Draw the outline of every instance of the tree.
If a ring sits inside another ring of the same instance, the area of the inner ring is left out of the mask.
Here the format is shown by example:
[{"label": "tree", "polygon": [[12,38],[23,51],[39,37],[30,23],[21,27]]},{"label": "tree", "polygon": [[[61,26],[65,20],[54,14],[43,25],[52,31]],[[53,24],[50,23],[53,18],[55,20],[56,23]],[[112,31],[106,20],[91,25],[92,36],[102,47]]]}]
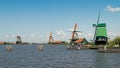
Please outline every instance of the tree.
[{"label": "tree", "polygon": [[120,36],[117,36],[114,40],[108,41],[108,45],[111,47],[115,47],[113,46],[118,45],[120,46]]}]

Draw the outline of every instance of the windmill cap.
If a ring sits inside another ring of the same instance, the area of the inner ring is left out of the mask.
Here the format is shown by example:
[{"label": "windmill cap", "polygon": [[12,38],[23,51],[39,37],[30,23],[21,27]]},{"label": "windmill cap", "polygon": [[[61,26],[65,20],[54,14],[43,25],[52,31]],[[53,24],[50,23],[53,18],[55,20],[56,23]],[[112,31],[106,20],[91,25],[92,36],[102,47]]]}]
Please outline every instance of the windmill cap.
[{"label": "windmill cap", "polygon": [[96,25],[98,26],[96,27],[106,27],[106,23],[100,23]]}]

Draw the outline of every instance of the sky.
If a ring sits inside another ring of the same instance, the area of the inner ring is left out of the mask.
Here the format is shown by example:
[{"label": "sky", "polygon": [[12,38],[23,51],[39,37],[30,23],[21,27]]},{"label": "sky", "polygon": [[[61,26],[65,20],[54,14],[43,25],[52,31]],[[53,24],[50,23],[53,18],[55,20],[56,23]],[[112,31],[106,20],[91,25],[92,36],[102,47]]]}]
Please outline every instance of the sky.
[{"label": "sky", "polygon": [[70,37],[71,39],[71,34],[72,34],[70,30],[73,29],[75,23],[79,24],[78,25],[78,30],[82,32],[80,34],[79,32],[79,37],[85,38],[89,41],[93,39],[94,33],[95,28],[93,28],[92,24],[96,24],[97,22],[98,15],[99,11],[101,13],[100,18],[100,23],[106,23],[107,25],[107,26],[108,37],[111,39],[115,38],[116,36],[120,36],[120,13],[120,0],[0,0],[0,41],[13,42],[17,41],[16,40],[16,36],[18,35],[21,36],[22,40],[22,41],[27,42],[40,42],[40,43],[44,42],[48,42],[48,40],[50,32],[54,33],[53,34],[54,40],[58,40],[69,41]]}]

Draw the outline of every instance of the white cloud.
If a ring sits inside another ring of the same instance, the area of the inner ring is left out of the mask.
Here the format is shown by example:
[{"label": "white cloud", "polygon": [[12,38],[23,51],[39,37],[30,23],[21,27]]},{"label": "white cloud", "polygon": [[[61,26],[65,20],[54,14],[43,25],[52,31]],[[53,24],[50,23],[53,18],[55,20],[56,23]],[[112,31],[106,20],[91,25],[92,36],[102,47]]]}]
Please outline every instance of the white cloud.
[{"label": "white cloud", "polygon": [[30,38],[35,38],[37,36],[33,34],[32,35],[31,33]]},{"label": "white cloud", "polygon": [[68,35],[62,30],[58,30],[60,31],[56,31],[57,35],[64,36],[64,37]]},{"label": "white cloud", "polygon": [[[82,34],[81,30],[80,32],[77,32],[78,36],[81,36]],[[74,31],[74,28],[70,28],[72,29],[69,29],[67,30],[71,32]],[[78,31],[80,30],[75,30]]]},{"label": "white cloud", "polygon": [[[68,29],[68,31],[72,31],[70,32],[74,31],[74,28],[70,28],[72,29]],[[76,31],[79,31],[77,28]]]},{"label": "white cloud", "polygon": [[74,28],[70,28],[72,29],[68,29],[68,31],[74,31]]},{"label": "white cloud", "polygon": [[107,31],[107,35],[109,39],[114,39],[115,37],[120,35],[120,33],[115,31],[115,30],[110,29],[112,30],[108,29]]},{"label": "white cloud", "polygon": [[109,37],[113,37],[119,35],[117,33],[110,31],[109,30],[108,35]]},{"label": "white cloud", "polygon": [[11,36],[7,35],[4,37],[8,37],[7,38]]},{"label": "white cloud", "polygon": [[50,34],[46,34],[45,37],[49,38],[50,36]]},{"label": "white cloud", "polygon": [[92,34],[89,33],[85,36],[88,37],[92,37]]},{"label": "white cloud", "polygon": [[23,38],[25,38],[25,35],[22,35]]},{"label": "white cloud", "polygon": [[112,12],[120,12],[120,7],[116,7],[116,8],[113,7],[108,5],[105,10]]},{"label": "white cloud", "polygon": [[16,35],[11,35],[11,37],[16,37]]},{"label": "white cloud", "polygon": [[88,39],[92,39],[93,38],[93,34],[91,33],[86,33],[88,34],[83,34],[83,37]]}]

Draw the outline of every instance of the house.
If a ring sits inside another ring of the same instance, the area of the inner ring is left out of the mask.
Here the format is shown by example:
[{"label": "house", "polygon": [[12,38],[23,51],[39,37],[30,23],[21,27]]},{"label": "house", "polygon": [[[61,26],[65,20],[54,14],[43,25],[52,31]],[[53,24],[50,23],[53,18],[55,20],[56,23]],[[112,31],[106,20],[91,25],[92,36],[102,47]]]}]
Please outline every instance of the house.
[{"label": "house", "polygon": [[89,44],[88,43],[88,41],[84,38],[80,38],[74,42],[78,44],[79,43],[81,43],[83,45]]},{"label": "house", "polygon": [[0,45],[4,44],[6,42],[0,41]]}]

